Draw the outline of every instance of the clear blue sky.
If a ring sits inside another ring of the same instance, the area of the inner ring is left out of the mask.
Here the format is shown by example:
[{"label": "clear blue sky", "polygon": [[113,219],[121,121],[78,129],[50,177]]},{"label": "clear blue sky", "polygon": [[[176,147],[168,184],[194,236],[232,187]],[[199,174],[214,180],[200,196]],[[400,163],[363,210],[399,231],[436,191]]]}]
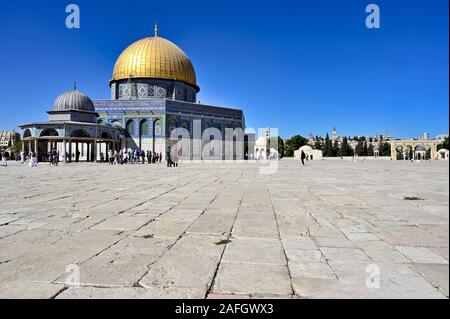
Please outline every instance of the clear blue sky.
[{"label": "clear blue sky", "polygon": [[[74,0],[70,1],[41,0],[37,1],[2,2],[0,11],[1,69],[0,129],[11,130],[23,123],[46,119],[46,113],[59,93],[71,88],[76,79],[79,89],[94,99],[110,98],[108,83],[115,61],[123,49],[140,38],[152,35],[154,21],[158,22],[161,36],[173,41],[186,52],[194,64],[201,89],[199,100],[203,103],[244,108],[248,127],[277,127],[283,137],[312,133],[323,135],[335,126],[342,135],[387,133],[400,137],[415,137],[427,130],[432,136],[448,132],[449,101],[448,84],[448,0],[399,0],[375,1],[381,8],[381,30],[365,29],[365,7],[373,0],[298,0],[294,1],[234,0],[174,0],[170,1],[136,0]],[[68,30],[65,26],[65,6],[74,2],[81,7],[81,30]]]}]

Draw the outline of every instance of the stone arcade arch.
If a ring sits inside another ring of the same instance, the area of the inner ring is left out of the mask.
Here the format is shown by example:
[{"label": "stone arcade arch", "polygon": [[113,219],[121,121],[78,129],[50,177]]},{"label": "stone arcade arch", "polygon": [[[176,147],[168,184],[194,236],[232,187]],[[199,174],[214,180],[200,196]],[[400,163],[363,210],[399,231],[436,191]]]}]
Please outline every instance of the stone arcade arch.
[{"label": "stone arcade arch", "polygon": [[44,130],[43,130],[41,134],[40,133],[40,137],[58,137],[59,135],[59,134],[56,129],[52,128],[48,128]]},{"label": "stone arcade arch", "polygon": [[[421,140],[400,140],[391,142],[391,156],[393,160],[402,159],[406,160],[410,159],[415,160],[416,158],[416,154],[415,150],[420,146],[426,149],[429,149],[430,158],[433,160],[437,158],[437,142],[433,140],[427,140],[423,139]],[[402,155],[399,155],[398,149],[402,149]]]},{"label": "stone arcade arch", "polygon": [[24,138],[28,138],[32,137],[32,134],[30,129],[25,129],[27,130],[24,130],[23,134],[22,139]]}]

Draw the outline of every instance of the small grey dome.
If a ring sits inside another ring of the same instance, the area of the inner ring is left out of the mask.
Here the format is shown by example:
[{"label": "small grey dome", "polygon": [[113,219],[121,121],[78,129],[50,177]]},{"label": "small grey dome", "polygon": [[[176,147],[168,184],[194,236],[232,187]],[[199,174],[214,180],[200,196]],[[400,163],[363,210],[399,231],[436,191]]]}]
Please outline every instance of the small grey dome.
[{"label": "small grey dome", "polygon": [[73,90],[65,92],[58,97],[55,101],[54,106],[54,111],[77,110],[95,112],[95,108],[93,102],[89,97],[77,90]]}]

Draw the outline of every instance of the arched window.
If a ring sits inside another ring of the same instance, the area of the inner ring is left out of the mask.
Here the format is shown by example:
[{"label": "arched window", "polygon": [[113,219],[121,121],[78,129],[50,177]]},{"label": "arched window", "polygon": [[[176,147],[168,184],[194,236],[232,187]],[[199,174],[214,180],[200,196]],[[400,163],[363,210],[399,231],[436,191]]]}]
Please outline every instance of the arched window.
[{"label": "arched window", "polygon": [[80,138],[89,138],[90,136],[87,132],[81,129],[79,130],[74,131],[71,135],[71,137]]},{"label": "arched window", "polygon": [[31,131],[30,129],[26,129],[23,134],[23,138],[27,138],[32,136]]},{"label": "arched window", "polygon": [[131,136],[135,134],[135,125],[134,120],[128,120],[126,124],[126,129],[127,133]]},{"label": "arched window", "polygon": [[40,137],[55,137],[59,136],[58,132],[55,129],[51,128],[47,128],[49,129],[45,129],[40,135]]},{"label": "arched window", "polygon": [[154,126],[154,134],[152,135],[156,136],[160,136],[162,132],[161,124],[161,120],[157,119],[156,121],[155,119]]},{"label": "arched window", "polygon": [[104,131],[101,135],[101,138],[104,139],[112,139],[111,135],[109,133],[105,132]]},{"label": "arched window", "polygon": [[139,134],[141,138],[143,136],[149,134],[149,125],[148,121],[144,119],[140,123],[140,130]]}]

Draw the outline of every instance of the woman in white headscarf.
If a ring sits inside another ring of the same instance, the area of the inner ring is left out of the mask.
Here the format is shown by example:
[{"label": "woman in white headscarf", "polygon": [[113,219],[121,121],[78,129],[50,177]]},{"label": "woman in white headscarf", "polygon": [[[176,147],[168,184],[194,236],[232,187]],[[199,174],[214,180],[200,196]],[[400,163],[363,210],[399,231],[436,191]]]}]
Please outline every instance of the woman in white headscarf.
[{"label": "woman in white headscarf", "polygon": [[37,165],[37,154],[34,152],[30,152],[30,159],[29,166],[32,167],[36,167]]},{"label": "woman in white headscarf", "polygon": [[1,155],[1,159],[0,166],[5,166],[6,168],[7,164],[6,157],[6,153],[4,150],[0,155]]}]

